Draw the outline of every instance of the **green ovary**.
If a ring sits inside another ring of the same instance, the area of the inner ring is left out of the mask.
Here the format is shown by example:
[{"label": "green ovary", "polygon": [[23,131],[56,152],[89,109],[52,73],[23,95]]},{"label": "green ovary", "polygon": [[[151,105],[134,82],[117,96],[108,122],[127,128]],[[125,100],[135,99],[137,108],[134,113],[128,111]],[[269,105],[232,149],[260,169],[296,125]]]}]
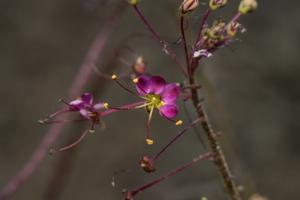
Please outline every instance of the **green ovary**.
[{"label": "green ovary", "polygon": [[162,101],[160,96],[155,94],[148,94],[146,97],[146,101],[148,105],[147,108],[147,109],[151,110],[152,108],[156,108],[158,109],[165,104],[164,103],[163,101]]}]

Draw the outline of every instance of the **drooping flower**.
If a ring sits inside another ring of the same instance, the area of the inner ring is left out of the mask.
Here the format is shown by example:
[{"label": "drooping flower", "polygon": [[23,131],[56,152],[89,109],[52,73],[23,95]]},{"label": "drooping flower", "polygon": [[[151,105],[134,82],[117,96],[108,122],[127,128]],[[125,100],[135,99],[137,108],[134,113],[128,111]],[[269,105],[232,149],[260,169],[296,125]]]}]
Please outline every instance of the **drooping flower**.
[{"label": "drooping flower", "polygon": [[69,106],[70,111],[78,111],[82,117],[83,117],[89,120],[93,120],[94,122],[98,122],[99,120],[99,111],[104,108],[105,108],[106,105],[107,104],[102,102],[94,103],[94,100],[92,94],[88,93],[84,93],[79,97],[68,104]]}]

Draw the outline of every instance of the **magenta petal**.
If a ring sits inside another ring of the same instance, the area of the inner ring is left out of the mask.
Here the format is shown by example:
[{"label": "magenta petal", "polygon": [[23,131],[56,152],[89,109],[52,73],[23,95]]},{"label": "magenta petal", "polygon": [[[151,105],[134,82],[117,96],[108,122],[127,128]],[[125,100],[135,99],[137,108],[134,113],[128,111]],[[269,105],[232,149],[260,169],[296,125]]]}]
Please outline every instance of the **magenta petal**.
[{"label": "magenta petal", "polygon": [[166,85],[166,82],[162,77],[158,76],[152,76],[150,80],[149,89],[150,89],[150,93],[157,94],[161,94],[163,92]]},{"label": "magenta petal", "polygon": [[85,93],[81,95],[81,98],[84,103],[88,105],[91,105],[93,102],[93,98],[92,94],[88,93]]},{"label": "magenta petal", "polygon": [[100,102],[95,104],[94,103],[93,109],[97,111],[98,111],[104,108],[104,103]]},{"label": "magenta petal", "polygon": [[159,110],[161,115],[165,117],[170,119],[175,117],[177,115],[178,111],[178,109],[176,104],[167,104],[161,107],[160,108]]},{"label": "magenta petal", "polygon": [[140,95],[144,95],[150,93],[150,78],[149,76],[141,75],[143,76],[139,76],[138,81],[136,85],[136,88],[138,92]]},{"label": "magenta petal", "polygon": [[178,97],[180,93],[180,88],[175,83],[171,83],[166,85],[164,90],[162,94],[162,100],[166,103],[171,103],[175,102]]},{"label": "magenta petal", "polygon": [[79,113],[81,113],[79,114],[85,118],[89,119],[89,114],[88,110],[84,109],[80,109]]},{"label": "magenta petal", "polygon": [[69,103],[69,104],[72,110],[79,110],[83,108],[84,108],[84,103],[81,99],[77,99],[72,101]]}]

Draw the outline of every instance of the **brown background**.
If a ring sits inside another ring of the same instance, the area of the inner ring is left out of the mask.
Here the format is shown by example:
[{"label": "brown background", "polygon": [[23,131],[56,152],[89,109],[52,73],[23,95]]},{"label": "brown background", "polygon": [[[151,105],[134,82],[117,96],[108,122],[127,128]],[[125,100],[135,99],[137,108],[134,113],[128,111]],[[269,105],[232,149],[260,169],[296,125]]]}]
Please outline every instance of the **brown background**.
[{"label": "brown background", "polygon": [[[244,184],[246,190],[245,197],[256,191],[273,199],[299,199],[299,193],[299,128],[299,48],[299,1],[289,1],[259,1],[259,9],[254,13],[241,19],[248,31],[239,37],[239,41],[219,51],[211,58],[202,63],[198,76],[202,80],[206,106],[217,130],[221,130],[224,134],[222,141],[234,172],[238,181]],[[96,34],[113,11],[118,1],[92,0],[39,0],[15,1],[4,0],[0,2],[0,79],[1,83],[0,142],[0,187],[4,185],[24,164],[38,145],[48,127],[37,125],[36,120],[60,107],[57,99],[66,96],[74,76]],[[133,188],[146,182],[181,164],[185,163],[204,150],[194,132],[190,132],[166,153],[158,163],[158,170],[156,174],[147,176],[137,168],[138,159],[146,153],[156,152],[177,130],[175,126],[155,115],[152,128],[157,140],[154,148],[146,148],[143,141],[144,137],[146,114],[141,111],[132,111],[110,116],[104,120],[107,126],[105,131],[98,130],[96,134],[87,138],[74,152],[66,155],[74,161],[64,174],[69,173],[64,184],[56,184],[62,191],[54,190],[56,195],[52,199],[74,200],[89,199],[120,199],[122,188]],[[226,199],[216,172],[211,164],[203,163],[189,169],[148,190],[136,199],[146,199],[198,200],[202,196],[207,196],[210,200]],[[144,13],[167,41],[172,42],[179,36],[177,10],[180,1],[169,0],[159,1],[142,0],[141,7]],[[151,72],[165,75],[169,81],[178,81],[182,78],[168,57],[163,54],[154,40],[145,38],[136,38],[127,42],[139,55],[143,55],[147,61]],[[50,188],[49,183],[56,167],[56,162],[62,155],[48,156],[39,169],[27,183],[13,196],[12,200],[37,199],[51,199],[45,192]],[[99,60],[98,67],[107,66],[107,59],[113,49],[129,35],[133,33],[148,33],[130,8],[128,8],[112,34],[104,55]],[[104,100],[109,100],[116,105],[136,100],[112,83],[106,88],[98,92],[98,97]],[[230,5],[214,14],[214,18],[223,17],[228,20],[234,13],[239,1],[230,1]],[[68,135],[78,135],[82,130],[80,126],[73,126],[65,131],[64,135],[56,145],[61,146]],[[205,6],[202,6],[195,14],[190,17],[191,37]],[[117,177],[116,188],[111,187],[111,178],[114,172],[123,169],[130,171]],[[103,80],[93,75],[93,83],[103,84]],[[123,56],[130,62],[135,57],[128,53]],[[116,62],[121,71],[127,70],[120,62]],[[180,52],[180,46],[175,46],[176,51]],[[98,87],[87,89],[94,92]],[[69,163],[66,158],[65,165]]]}]

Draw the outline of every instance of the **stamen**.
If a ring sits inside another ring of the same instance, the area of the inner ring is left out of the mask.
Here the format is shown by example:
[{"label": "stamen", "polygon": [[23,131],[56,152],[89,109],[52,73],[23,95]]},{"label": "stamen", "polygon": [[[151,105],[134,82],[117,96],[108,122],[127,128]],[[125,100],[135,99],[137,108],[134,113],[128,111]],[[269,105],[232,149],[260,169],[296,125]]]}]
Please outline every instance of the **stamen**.
[{"label": "stamen", "polygon": [[126,91],[135,96],[137,96],[137,94],[133,91],[125,86],[120,82],[119,83],[117,75],[113,74],[111,77],[112,80],[114,81],[122,88]]},{"label": "stamen", "polygon": [[72,143],[68,145],[58,149],[59,150],[52,149],[52,151],[57,152],[62,152],[70,149],[78,145],[87,135],[91,129],[87,129],[89,130],[85,130],[83,133],[77,140]]},{"label": "stamen", "polygon": [[175,124],[177,126],[179,126],[183,124],[183,121],[181,120],[177,120]]},{"label": "stamen", "polygon": [[106,101],[103,105],[105,109],[109,109],[109,105]]},{"label": "stamen", "polygon": [[51,120],[51,121],[48,119],[41,119],[37,121],[39,122],[37,123],[43,124],[47,124],[62,123],[76,123],[84,121],[88,120],[87,119],[83,119],[69,120]]},{"label": "stamen", "polygon": [[154,140],[147,138],[146,141],[147,145],[153,145],[154,144]]},{"label": "stamen", "polygon": [[136,84],[138,83],[138,78],[134,78],[133,80],[132,78],[132,82]]},{"label": "stamen", "polygon": [[150,138],[152,138],[151,136],[150,129],[150,125],[153,113],[154,107],[154,106],[153,104],[150,110],[149,117],[147,123],[147,132],[146,143],[149,145],[153,145],[154,143],[153,139]]}]

